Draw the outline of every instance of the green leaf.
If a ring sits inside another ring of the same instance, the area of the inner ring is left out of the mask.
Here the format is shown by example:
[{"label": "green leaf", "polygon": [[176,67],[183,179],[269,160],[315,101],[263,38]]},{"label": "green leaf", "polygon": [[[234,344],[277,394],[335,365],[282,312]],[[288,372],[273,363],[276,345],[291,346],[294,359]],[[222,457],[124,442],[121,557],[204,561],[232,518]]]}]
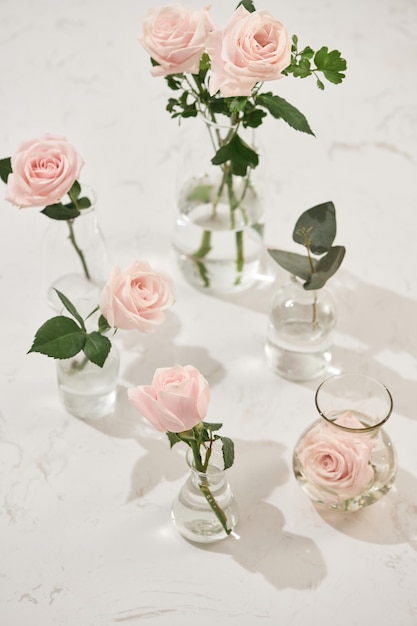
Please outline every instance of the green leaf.
[{"label": "green leaf", "polygon": [[235,133],[229,143],[222,146],[216,153],[211,162],[215,165],[219,165],[230,161],[233,174],[239,176],[245,176],[249,167],[255,168],[258,164],[259,158],[256,152]]},{"label": "green leaf", "polygon": [[85,327],[84,320],[78,312],[76,308],[73,304],[63,293],[56,289],[55,290],[58,296],[64,306],[69,312],[79,323],[82,329],[85,331]]},{"label": "green leaf", "polygon": [[91,207],[91,201],[86,197],[82,197],[77,200],[77,208],[80,210],[86,209],[90,207]]},{"label": "green leaf", "polygon": [[80,194],[81,190],[81,186],[77,180],[76,179],[68,192],[68,194],[72,201],[75,202],[78,198]]},{"label": "green leaf", "polygon": [[328,47],[324,46],[319,50],[317,51],[314,57],[314,61],[318,70],[322,71],[327,80],[335,84],[341,83],[345,76],[342,72],[346,70],[347,66],[346,60],[341,57],[341,54],[338,50],[328,51]]},{"label": "green leaf", "polygon": [[102,368],[111,348],[111,343],[109,339],[96,331],[94,331],[86,335],[86,340],[83,349],[84,353],[89,360]]},{"label": "green leaf", "polygon": [[252,108],[254,109],[245,113],[242,119],[242,123],[245,128],[248,127],[255,128],[259,127],[262,123],[264,117],[268,114],[261,109]]},{"label": "green leaf", "polygon": [[6,158],[0,160],[0,177],[3,182],[7,184],[8,177],[11,172],[12,174],[11,160],[10,156]]},{"label": "green leaf", "polygon": [[305,290],[316,290],[322,288],[330,277],[333,276],[340,266],[345,255],[345,248],[342,246],[333,246],[326,255],[319,260],[315,267],[315,271],[310,278],[304,285]]},{"label": "green leaf", "polygon": [[335,208],[333,202],[330,201],[314,206],[303,213],[298,219],[294,228],[293,237],[294,241],[302,245],[306,245],[306,239],[308,239],[308,246],[313,254],[321,255],[329,250],[336,236],[336,227]]},{"label": "green leaf", "polygon": [[256,95],[256,103],[266,108],[270,112],[273,117],[284,121],[296,130],[309,134],[314,135],[304,115],[292,105],[282,98],[269,92],[267,93]]},{"label": "green leaf", "polygon": [[255,12],[256,10],[255,6],[252,0],[241,0],[237,6],[236,9],[240,6],[244,6],[245,9],[249,12]]},{"label": "green leaf", "polygon": [[219,437],[222,442],[222,451],[224,463],[224,469],[228,469],[233,465],[234,461],[234,441],[227,437]]},{"label": "green leaf", "polygon": [[[295,253],[274,249],[268,249],[267,251],[274,261],[284,269],[292,274],[297,276],[306,281],[310,278],[312,271],[308,257]],[[315,267],[316,260],[312,258],[313,268]]]},{"label": "green leaf", "polygon": [[38,352],[54,358],[62,359],[66,359],[76,355],[83,349],[86,339],[86,334],[76,323],[73,319],[63,316],[56,316],[45,322],[37,331],[31,349],[27,352]]},{"label": "green leaf", "polygon": [[203,426],[213,432],[218,430],[224,425],[221,423],[211,423],[203,422]]},{"label": "green leaf", "polygon": [[50,205],[46,206],[41,212],[51,219],[61,220],[65,220],[74,219],[80,215],[80,211],[72,204],[64,205],[60,203]]},{"label": "green leaf", "polygon": [[102,315],[100,315],[98,322],[98,331],[101,333],[103,333],[110,329],[111,327],[108,322],[106,318]]},{"label": "green leaf", "polygon": [[177,434],[177,433],[172,432],[168,432],[166,433],[170,443],[170,448],[171,448],[177,443],[182,441],[182,440]]}]

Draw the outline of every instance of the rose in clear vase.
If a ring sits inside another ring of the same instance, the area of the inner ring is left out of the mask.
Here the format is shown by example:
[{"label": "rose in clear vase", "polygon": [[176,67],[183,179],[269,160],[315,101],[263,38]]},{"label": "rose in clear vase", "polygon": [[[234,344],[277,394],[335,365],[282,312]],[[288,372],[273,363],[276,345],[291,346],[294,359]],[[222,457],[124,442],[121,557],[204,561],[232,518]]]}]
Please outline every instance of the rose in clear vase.
[{"label": "rose in clear vase", "polygon": [[104,274],[106,263],[106,249],[94,209],[95,200],[91,191],[87,194],[78,181],[84,161],[75,149],[64,137],[47,133],[43,137],[32,139],[23,143],[14,155],[0,160],[0,176],[6,184],[6,199],[19,208],[44,207],[41,212],[52,220],[45,234],[42,245],[43,278],[48,299],[53,308],[59,308],[61,304],[56,295],[55,289],[65,292],[68,297],[75,299],[97,296],[104,281]]},{"label": "rose in clear vase", "polygon": [[57,289],[56,294],[64,309],[62,314],[49,319],[36,331],[34,340],[29,352],[38,352],[57,360],[57,375],[59,392],[65,409],[74,416],[84,419],[96,419],[112,412],[116,399],[116,386],[119,369],[119,353],[116,345],[112,345],[109,335],[119,330],[135,330],[145,333],[153,332],[165,319],[165,311],[171,307],[175,300],[174,287],[170,277],[153,270],[147,262],[137,261],[123,271],[116,265],[101,292],[99,304],[94,306],[89,299],[74,303]]},{"label": "rose in clear vase", "polygon": [[[259,201],[259,193],[251,175],[259,163],[258,146],[244,136],[246,131],[258,128],[268,114],[287,123],[296,130],[314,135],[305,116],[296,108],[281,97],[263,89],[264,83],[290,76],[302,78],[314,75],[321,90],[325,87],[318,74],[335,84],[342,82],[347,63],[337,50],[330,51],[324,46],[316,52],[309,46],[299,50],[297,37],[290,38],[283,24],[266,11],[257,11],[251,0],[242,0],[224,29],[217,29],[212,22],[207,8],[200,11],[191,11],[176,3],[149,10],[139,40],[151,57],[153,76],[164,76],[174,95],[168,100],[167,111],[178,120],[198,117],[203,119],[211,152],[207,157],[193,159],[194,172],[180,189],[173,242],[185,277],[196,287],[215,292],[233,291],[248,288],[257,280],[262,252],[262,211]],[[198,143],[195,137],[185,151],[193,152],[191,143]]]},{"label": "rose in clear vase", "polygon": [[200,543],[210,543],[225,539],[230,535],[234,535],[234,529],[238,521],[238,509],[225,473],[234,463],[234,443],[230,438],[219,435],[222,423],[211,423],[203,421],[207,413],[210,393],[208,382],[196,368],[190,365],[161,368],[156,370],[151,384],[128,388],[128,397],[133,406],[158,430],[167,434],[171,447],[181,442],[188,446],[187,461],[190,471],[189,477],[174,500],[172,508],[172,519],[180,534],[189,540]]}]

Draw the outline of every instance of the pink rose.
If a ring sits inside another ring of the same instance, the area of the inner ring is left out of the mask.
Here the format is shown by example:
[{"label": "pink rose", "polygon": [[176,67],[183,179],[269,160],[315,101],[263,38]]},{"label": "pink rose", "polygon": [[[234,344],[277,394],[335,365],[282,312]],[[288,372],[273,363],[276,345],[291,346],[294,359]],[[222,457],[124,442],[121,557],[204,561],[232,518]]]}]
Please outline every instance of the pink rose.
[{"label": "pink rose", "polygon": [[223,97],[242,96],[249,96],[256,83],[283,78],[281,73],[291,62],[291,40],[284,26],[266,11],[248,12],[241,4],[235,11],[231,20],[224,30],[218,30],[211,33],[207,43],[207,51],[211,59],[210,95],[214,95],[219,89]]},{"label": "pink rose", "polygon": [[[307,433],[301,442],[296,451],[306,476],[319,487],[335,494],[339,500],[344,500],[361,493],[373,479],[374,471],[369,461],[374,442],[369,434],[344,431],[320,422],[317,426]],[[364,427],[349,411],[335,422],[346,427],[359,430]]]},{"label": "pink rose", "polygon": [[157,8],[150,9],[143,25],[143,30],[139,40],[144,48],[159,65],[152,68],[152,75],[159,76],[187,72],[198,73],[200,60],[205,48],[206,39],[213,26],[207,8],[200,11],[192,11],[177,4],[172,4]]},{"label": "pink rose", "polygon": [[156,370],[151,384],[128,389],[128,397],[130,401],[154,427],[163,432],[180,432],[191,429],[203,420],[207,414],[208,404],[210,396],[208,382],[197,369],[190,365],[161,368]]},{"label": "pink rose", "polygon": [[73,146],[62,136],[47,134],[39,139],[33,139],[22,144],[17,152],[11,159],[12,174],[10,173],[7,182],[6,200],[21,208],[47,206],[56,203],[69,191],[73,184],[79,177],[84,162]]},{"label": "pink rose", "polygon": [[146,333],[152,332],[156,326],[162,323],[165,318],[164,311],[170,307],[175,301],[174,287],[172,281],[169,277],[154,271],[147,262],[136,261],[122,273],[118,266],[114,267],[109,280],[105,285],[102,291],[100,301],[100,309],[111,327],[127,330],[136,329]]}]

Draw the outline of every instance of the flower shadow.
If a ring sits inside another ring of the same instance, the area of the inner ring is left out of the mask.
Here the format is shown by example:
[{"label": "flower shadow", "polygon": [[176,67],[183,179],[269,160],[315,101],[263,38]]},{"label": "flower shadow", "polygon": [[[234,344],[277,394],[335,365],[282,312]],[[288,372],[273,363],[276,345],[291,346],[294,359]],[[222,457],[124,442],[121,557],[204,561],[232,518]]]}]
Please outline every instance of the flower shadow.
[{"label": "flower shadow", "polygon": [[326,575],[326,566],[320,551],[315,543],[309,538],[286,531],[284,517],[281,511],[266,500],[276,487],[286,482],[289,477],[288,467],[281,457],[285,446],[269,441],[253,441],[249,442],[235,441],[237,458],[245,461],[238,464],[238,470],[230,469],[230,482],[240,509],[240,520],[236,530],[238,538],[231,537],[225,541],[210,545],[195,544],[198,548],[229,555],[250,572],[258,572],[272,585],[277,589],[291,588],[298,589],[310,589],[318,586]]},{"label": "flower shadow", "polygon": [[382,498],[379,502],[355,512],[343,513],[328,510],[315,507],[320,517],[336,530],[352,538],[369,543],[393,545],[398,544],[407,544],[417,552],[417,479],[412,475],[399,467],[394,485],[387,495]]}]

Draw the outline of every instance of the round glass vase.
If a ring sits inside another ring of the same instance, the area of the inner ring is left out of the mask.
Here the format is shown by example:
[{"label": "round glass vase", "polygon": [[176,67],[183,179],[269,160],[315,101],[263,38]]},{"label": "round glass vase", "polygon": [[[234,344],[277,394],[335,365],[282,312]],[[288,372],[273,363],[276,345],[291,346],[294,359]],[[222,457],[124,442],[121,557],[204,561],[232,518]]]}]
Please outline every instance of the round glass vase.
[{"label": "round glass vase", "polygon": [[42,241],[41,254],[43,282],[49,305],[58,311],[62,306],[54,290],[57,289],[62,292],[71,300],[98,296],[106,278],[108,259],[104,240],[99,225],[96,210],[95,196],[83,186],[83,195],[87,195],[93,203],[89,208],[81,209],[79,217],[67,220],[49,219],[49,223]]},{"label": "round glass vase", "polygon": [[208,499],[214,498],[218,506],[223,512],[226,517],[228,530],[233,531],[238,521],[238,509],[224,469],[223,458],[221,452],[213,452],[206,473],[196,470],[191,449],[187,449],[186,461],[190,469],[190,475],[172,504],[172,519],[179,533],[185,538],[191,541],[201,543],[212,543],[225,539],[231,533],[227,533],[213,509],[210,505]]},{"label": "round glass vase", "polygon": [[267,362],[272,371],[282,377],[292,381],[307,381],[323,375],[329,368],[331,360],[332,332],[336,322],[336,308],[334,300],[330,292],[323,288],[316,291],[304,289],[303,285],[296,277],[292,277],[291,281],[279,288],[273,300],[268,324],[265,351]]},{"label": "round glass vase", "polygon": [[329,509],[340,511],[356,511],[379,500],[388,492],[394,481],[396,473],[396,454],[391,440],[382,427],[388,419],[392,411],[393,403],[390,392],[382,383],[368,376],[359,374],[342,374],[328,378],[317,389],[315,399],[316,407],[321,417],[301,435],[295,447],[293,458],[293,468],[296,479],[301,487],[315,503]]},{"label": "round glass vase", "polygon": [[119,350],[113,345],[102,368],[88,360],[82,352],[69,359],[57,360],[56,365],[59,394],[64,407],[73,416],[83,419],[96,420],[114,412],[117,393],[117,384],[119,372]]},{"label": "round glass vase", "polygon": [[[263,209],[260,196],[252,181],[252,169],[248,169],[245,177],[232,174],[230,161],[220,165],[212,165],[211,160],[218,149],[230,141],[236,131],[236,126],[230,125],[221,126],[206,120],[192,134],[181,136],[182,154],[179,170],[176,218],[174,227],[173,244],[182,273],[192,286],[207,292],[223,294],[245,290],[255,283],[264,249],[263,238]],[[253,133],[239,127],[239,136],[249,145],[253,146]]]}]

